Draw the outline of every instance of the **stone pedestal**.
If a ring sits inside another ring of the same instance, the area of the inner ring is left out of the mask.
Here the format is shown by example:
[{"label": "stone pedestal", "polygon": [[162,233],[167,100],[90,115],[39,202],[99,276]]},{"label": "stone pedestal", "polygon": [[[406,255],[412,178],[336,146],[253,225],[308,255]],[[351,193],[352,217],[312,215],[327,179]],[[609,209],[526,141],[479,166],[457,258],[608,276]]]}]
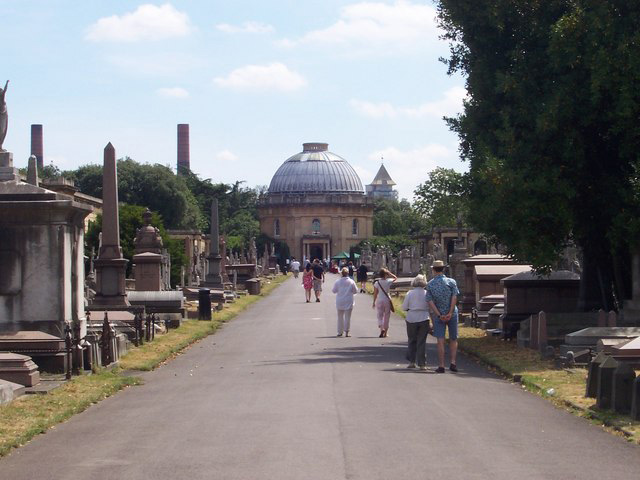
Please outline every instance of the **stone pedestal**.
[{"label": "stone pedestal", "polygon": [[160,291],[162,288],[162,277],[161,273],[162,255],[149,252],[138,254],[133,256],[133,261],[135,265],[135,277],[136,283],[135,285],[136,291]]},{"label": "stone pedestal", "polygon": [[37,365],[33,362],[29,356],[12,353],[0,353],[0,379],[15,383],[29,387],[36,385],[40,380],[38,369]]},{"label": "stone pedestal", "polygon": [[212,289],[224,289],[224,282],[221,273],[221,264],[222,258],[219,251],[219,235],[218,212],[218,201],[214,198],[212,202],[211,211],[211,228],[210,249],[210,253],[207,257],[208,267],[208,271],[202,286]]},{"label": "stone pedestal", "polygon": [[5,151],[0,151],[0,181],[7,181],[16,180],[18,177],[18,169],[13,167],[13,153]]}]

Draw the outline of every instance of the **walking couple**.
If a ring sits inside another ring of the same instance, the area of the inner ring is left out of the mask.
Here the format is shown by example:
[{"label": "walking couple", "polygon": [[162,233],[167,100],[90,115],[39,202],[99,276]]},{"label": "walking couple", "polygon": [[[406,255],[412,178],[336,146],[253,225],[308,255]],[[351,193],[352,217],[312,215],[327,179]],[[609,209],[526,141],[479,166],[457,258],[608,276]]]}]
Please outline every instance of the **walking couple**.
[{"label": "walking couple", "polygon": [[[343,334],[348,337],[350,328],[350,319],[354,303],[354,294],[358,293],[357,285],[349,275],[348,267],[344,267],[341,271],[341,278],[334,285],[332,290],[336,295],[336,306],[338,314],[337,336],[341,337]],[[393,308],[390,298],[390,285],[398,278],[388,270],[383,268],[379,274],[380,277],[374,284],[373,308],[377,310],[378,325],[380,332],[379,338],[386,337],[388,332],[390,315]]]},{"label": "walking couple", "polygon": [[426,371],[426,339],[430,330],[429,315],[433,320],[433,334],[437,340],[437,346],[439,366],[435,371],[439,373],[445,373],[445,339],[446,329],[449,329],[450,351],[450,371],[457,372],[456,356],[457,352],[458,319],[457,298],[460,292],[454,279],[449,278],[444,275],[444,262],[437,260],[432,265],[434,278],[427,283],[423,275],[416,276],[411,282],[412,290],[408,292],[404,300],[402,308],[406,311],[406,322],[408,342],[408,368],[418,368]]}]

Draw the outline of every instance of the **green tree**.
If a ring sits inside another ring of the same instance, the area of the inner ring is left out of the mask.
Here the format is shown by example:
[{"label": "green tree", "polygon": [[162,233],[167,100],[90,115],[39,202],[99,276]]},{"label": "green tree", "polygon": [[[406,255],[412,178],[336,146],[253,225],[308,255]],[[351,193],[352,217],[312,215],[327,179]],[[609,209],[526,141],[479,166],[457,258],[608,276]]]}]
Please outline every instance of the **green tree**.
[{"label": "green tree", "polygon": [[401,235],[409,236],[419,232],[424,228],[423,222],[419,213],[414,209],[408,201],[404,199],[400,201],[393,199],[380,198],[375,200],[373,219],[373,235],[378,236]]},{"label": "green tree", "polygon": [[[204,227],[205,222],[197,201],[184,180],[181,176],[176,176],[168,167],[156,164],[152,165],[138,163],[128,157],[117,161],[118,175],[118,189],[119,201],[133,205],[143,205],[160,213],[167,227],[171,229],[191,229]],[[98,165],[86,165],[72,172],[65,172],[65,175],[75,179],[78,187],[83,193],[102,198],[102,167]]]},{"label": "green tree", "polygon": [[555,263],[566,244],[572,240],[582,248],[584,257],[581,292],[581,308],[613,308],[614,285],[618,286],[618,297],[627,292],[628,226],[619,220],[627,211],[639,212],[628,191],[632,189],[633,171],[640,149],[640,57],[637,46],[640,42],[640,3],[620,0],[498,0],[487,3],[470,0],[439,0],[438,18],[452,46],[448,62],[449,73],[460,72],[465,75],[468,95],[462,115],[448,121],[460,137],[462,158],[470,162],[470,221],[482,231],[497,238],[516,258],[532,262],[539,270],[547,270]]},{"label": "green tree", "polygon": [[429,229],[456,225],[459,215],[465,220],[468,216],[468,190],[466,182],[467,176],[452,169],[438,168],[430,172],[428,180],[418,186],[414,193],[414,208],[424,217],[424,226]]}]

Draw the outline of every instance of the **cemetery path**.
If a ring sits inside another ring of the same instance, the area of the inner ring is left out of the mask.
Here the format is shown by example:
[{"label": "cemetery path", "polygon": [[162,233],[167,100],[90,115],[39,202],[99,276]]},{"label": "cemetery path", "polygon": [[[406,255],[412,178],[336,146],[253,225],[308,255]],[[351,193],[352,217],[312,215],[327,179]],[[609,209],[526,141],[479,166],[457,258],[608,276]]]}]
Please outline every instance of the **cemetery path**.
[{"label": "cemetery path", "polygon": [[[493,375],[464,357],[459,360],[460,374],[438,374],[406,370],[404,321],[394,316],[388,338],[379,340],[370,296],[358,295],[353,316],[351,338],[335,338],[334,296],[328,291],[336,277],[329,275],[322,302],[306,304],[299,281],[291,279],[221,329],[168,364],[144,376],[146,384],[126,390],[94,406],[0,460],[0,478],[5,479],[227,479],[364,479],[572,479],[637,478],[640,467],[640,449]],[[433,367],[435,356],[434,344],[429,343],[428,364]]]}]

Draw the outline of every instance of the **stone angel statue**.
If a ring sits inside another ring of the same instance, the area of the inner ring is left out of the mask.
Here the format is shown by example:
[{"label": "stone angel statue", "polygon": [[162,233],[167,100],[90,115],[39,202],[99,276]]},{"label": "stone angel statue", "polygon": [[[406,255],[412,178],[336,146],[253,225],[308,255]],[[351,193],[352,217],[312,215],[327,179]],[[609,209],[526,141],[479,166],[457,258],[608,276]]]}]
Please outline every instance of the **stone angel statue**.
[{"label": "stone angel statue", "polygon": [[4,89],[0,89],[0,151],[5,151],[2,147],[4,141],[7,133],[8,123],[8,115],[5,97],[8,87],[9,82],[7,79]]}]

